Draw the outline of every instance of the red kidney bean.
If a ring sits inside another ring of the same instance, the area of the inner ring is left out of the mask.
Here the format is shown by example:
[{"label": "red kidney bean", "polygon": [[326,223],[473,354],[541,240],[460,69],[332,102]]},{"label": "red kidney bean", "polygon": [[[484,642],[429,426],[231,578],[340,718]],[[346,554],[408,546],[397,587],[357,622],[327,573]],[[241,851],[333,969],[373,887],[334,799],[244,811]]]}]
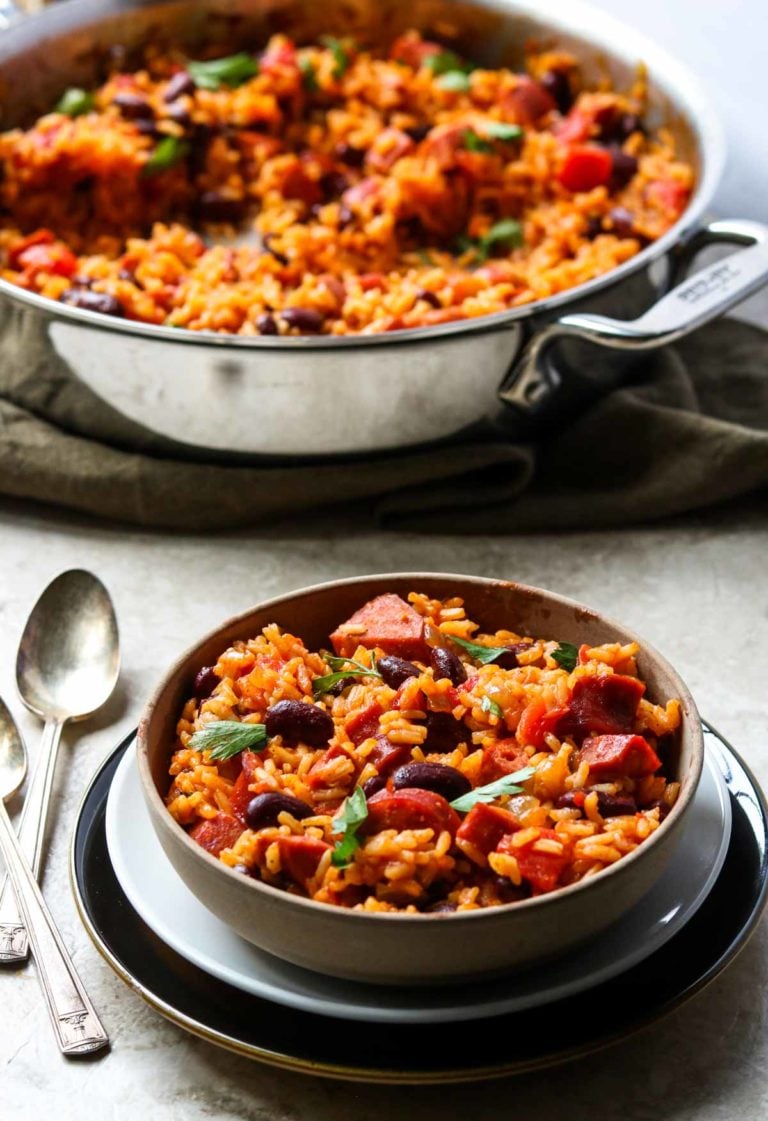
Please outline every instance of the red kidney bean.
[{"label": "red kidney bean", "polygon": [[531,643],[523,642],[508,646],[505,651],[497,656],[491,663],[505,669],[513,669],[519,667],[518,654],[530,648]]},{"label": "red kidney bean", "polygon": [[342,162],[352,167],[361,167],[364,161],[366,153],[364,149],[357,148],[346,142],[340,142],[335,146],[334,151],[337,158]]},{"label": "red kidney bean", "polygon": [[320,332],[326,318],[320,312],[314,309],[298,307],[284,309],[280,314],[283,320],[289,327],[293,327],[302,332],[311,333]]},{"label": "red kidney bean", "polygon": [[609,211],[608,220],[607,232],[612,233],[616,236],[622,238],[627,238],[635,236],[634,223],[634,217],[630,211],[623,207],[616,207]]},{"label": "red kidney bean", "polygon": [[377,661],[377,668],[385,683],[396,690],[404,681],[421,674],[421,670],[411,662],[393,655],[384,655]]},{"label": "red kidney bean", "polygon": [[350,185],[349,179],[344,175],[338,172],[329,172],[321,177],[319,181],[319,186],[323,192],[324,198],[328,201],[338,197],[346,191]]},{"label": "red kidney bean", "polygon": [[200,702],[206,699],[212,694],[220,679],[213,666],[203,666],[197,673],[194,680],[194,690],[196,699]]},{"label": "red kidney bean", "polygon": [[433,308],[438,309],[442,307],[439,297],[433,292],[427,289],[422,288],[417,291],[416,299],[425,301]]},{"label": "red kidney bean", "polygon": [[306,803],[291,795],[281,792],[272,791],[256,795],[248,804],[245,815],[249,829],[256,830],[275,825],[280,813],[286,812],[298,820],[311,816],[315,811]]},{"label": "red kidney bean", "polygon": [[600,791],[597,792],[598,804],[598,810],[601,815],[606,818],[630,815],[637,813],[637,806],[635,800],[629,796],[616,796]]},{"label": "red kidney bean", "polygon": [[250,876],[251,872],[249,866],[243,863],[237,863],[236,865],[232,866],[232,870],[240,874]]},{"label": "red kidney bean", "polygon": [[262,237],[262,242],[265,250],[275,258],[279,264],[285,266],[289,264],[289,260],[287,256],[273,248],[271,244],[272,238],[275,236],[272,234],[264,234]]},{"label": "red kidney bean", "polygon": [[172,76],[169,81],[163,96],[164,100],[169,103],[184,95],[193,94],[197,88],[191,75],[185,70],[181,70]]},{"label": "red kidney bean", "polygon": [[190,114],[186,107],[180,102],[174,102],[168,105],[165,111],[164,116],[182,127],[186,129],[193,122]]},{"label": "red kidney bean", "polygon": [[417,143],[425,139],[431,130],[432,126],[430,124],[422,123],[403,130],[409,137]]},{"label": "red kidney bean", "polygon": [[120,317],[124,315],[124,310],[121,304],[114,296],[105,293],[97,292],[86,289],[77,289],[69,288],[61,296],[59,301],[71,306],[112,316]]},{"label": "red kidney bean", "polygon": [[461,722],[456,720],[449,712],[429,712],[426,717],[427,737],[421,748],[426,752],[447,753],[454,750],[459,743],[468,741],[471,737],[471,733]]},{"label": "red kidney bean", "polygon": [[583,807],[585,795],[583,790],[577,791],[567,791],[558,797],[555,802],[555,808],[560,809],[578,809],[583,811]]},{"label": "red kidney bean", "polygon": [[163,135],[157,125],[155,119],[145,118],[141,118],[134,121],[137,130],[143,135],[153,137],[158,137]]},{"label": "red kidney bean", "polygon": [[258,330],[261,335],[267,335],[271,336],[279,334],[277,323],[273,315],[267,312],[260,314],[256,320],[256,325]]},{"label": "red kidney bean", "polygon": [[608,145],[612,161],[611,184],[614,188],[625,186],[631,180],[638,170],[638,162],[636,158],[627,153],[618,145]]},{"label": "red kidney bean", "polygon": [[597,216],[590,216],[587,221],[585,232],[586,239],[593,240],[603,232],[603,228],[602,219]]},{"label": "red kidney bean", "polygon": [[453,913],[457,911],[457,904],[449,901],[441,901],[433,904],[426,908],[426,913]]},{"label": "red kidney bean", "polygon": [[466,682],[467,676],[466,668],[457,655],[450,651],[441,647],[432,647],[430,653],[430,660],[436,680],[448,678],[454,686]]},{"label": "red kidney bean", "polygon": [[509,903],[518,902],[530,897],[532,889],[530,884],[525,880],[518,886],[514,884],[507,878],[502,876],[498,876],[493,878],[493,884],[500,899],[504,903]]},{"label": "red kidney bean", "polygon": [[217,191],[205,191],[197,202],[197,212],[201,221],[235,223],[242,219],[245,206],[245,200],[226,196]]},{"label": "red kidney bean", "polygon": [[281,700],[267,710],[264,721],[268,737],[280,735],[285,743],[290,746],[302,743],[311,746],[326,746],[334,734],[334,726],[333,719],[327,711],[309,702],[290,700]]},{"label": "red kidney bean", "polygon": [[122,116],[130,120],[149,119],[154,118],[154,111],[151,105],[143,96],[127,92],[120,92],[115,95],[112,102],[120,111]]},{"label": "red kidney bean", "polygon": [[415,788],[430,790],[441,795],[449,802],[472,790],[471,782],[459,771],[455,768],[441,764],[429,763],[408,763],[398,768],[392,775],[394,789]]},{"label": "red kidney bean", "polygon": [[574,99],[570,81],[568,74],[562,70],[553,69],[544,73],[539,82],[554,100],[559,111],[564,115],[571,108]]},{"label": "red kidney bean", "polygon": [[667,803],[660,800],[655,800],[648,805],[643,807],[643,810],[650,810],[656,808],[659,810],[659,820],[662,821],[668,816],[671,807]]},{"label": "red kidney bean", "polygon": [[375,775],[370,778],[363,784],[362,788],[366,798],[367,799],[371,797],[386,787],[387,780],[385,775]]},{"label": "red kidney bean", "polygon": [[349,207],[342,203],[339,207],[338,212],[338,222],[339,228],[344,228],[350,224],[354,219],[354,215],[352,211]]}]

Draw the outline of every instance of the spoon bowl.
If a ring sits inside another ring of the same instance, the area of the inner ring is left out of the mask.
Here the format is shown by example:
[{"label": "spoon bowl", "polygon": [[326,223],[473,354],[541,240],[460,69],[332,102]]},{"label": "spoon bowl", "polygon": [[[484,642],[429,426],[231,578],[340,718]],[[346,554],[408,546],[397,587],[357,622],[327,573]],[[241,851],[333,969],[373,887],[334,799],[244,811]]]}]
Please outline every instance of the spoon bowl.
[{"label": "spoon bowl", "polygon": [[16,672],[17,687],[23,703],[43,720],[55,719],[60,722],[85,719],[104,704],[113,691],[119,674],[119,651],[117,621],[109,593],[99,579],[85,570],[74,569],[61,574],[50,583],[35,605],[24,630],[17,655]]},{"label": "spoon bowl", "polygon": [[27,768],[27,755],[21,735],[14,719],[4,701],[0,697],[0,799],[6,801],[20,789],[26,776]]}]

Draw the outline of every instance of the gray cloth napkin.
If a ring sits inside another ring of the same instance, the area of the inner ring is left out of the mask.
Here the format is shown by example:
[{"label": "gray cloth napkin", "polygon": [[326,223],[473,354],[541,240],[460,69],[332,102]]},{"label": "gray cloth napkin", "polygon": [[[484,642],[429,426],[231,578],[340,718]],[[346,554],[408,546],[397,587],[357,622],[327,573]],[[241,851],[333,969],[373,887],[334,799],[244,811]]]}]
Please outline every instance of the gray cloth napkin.
[{"label": "gray cloth napkin", "polygon": [[705,506],[768,486],[768,333],[734,320],[721,320],[667,350],[650,355],[626,383],[548,433],[535,445],[506,442],[498,436],[359,461],[284,466],[224,465],[172,459],[151,450],[141,436],[60,369],[52,369],[45,351],[32,339],[15,338],[15,360],[6,357],[0,367],[0,494],[50,503],[139,525],[179,529],[223,529],[258,525],[322,507],[364,500],[384,525],[452,532],[503,533],[535,529],[583,528],[641,522]]}]

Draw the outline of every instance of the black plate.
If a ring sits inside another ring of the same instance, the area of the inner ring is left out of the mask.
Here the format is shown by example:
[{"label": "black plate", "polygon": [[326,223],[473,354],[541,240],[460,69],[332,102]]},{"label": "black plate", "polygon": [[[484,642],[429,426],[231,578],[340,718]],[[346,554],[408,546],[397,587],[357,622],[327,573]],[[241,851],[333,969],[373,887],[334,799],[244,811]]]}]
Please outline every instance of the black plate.
[{"label": "black plate", "polygon": [[768,888],[768,807],[759,786],[736,752],[707,725],[707,748],[715,754],[729,790],[733,814],[731,839],[723,869],[707,900],[682,931],[648,959],[591,991],[589,1001],[583,994],[539,1008],[473,1022],[471,1030],[457,1033],[453,1024],[401,1025],[366,1023],[364,1033],[356,1023],[294,1010],[245,993],[214,978],[177,955],[151,931],[132,908],[116,879],[107,850],[104,821],[108,792],[115,770],[133,735],[123,741],[101,767],[84,796],[75,827],[71,858],[72,887],[81,917],[97,949],[121,978],[163,1015],[192,1033],[240,1054],[286,1068],[341,1078],[388,1083],[465,1081],[537,1069],[593,1051],[627,1035],[685,1001],[720,973],[747,941],[765,905]]}]

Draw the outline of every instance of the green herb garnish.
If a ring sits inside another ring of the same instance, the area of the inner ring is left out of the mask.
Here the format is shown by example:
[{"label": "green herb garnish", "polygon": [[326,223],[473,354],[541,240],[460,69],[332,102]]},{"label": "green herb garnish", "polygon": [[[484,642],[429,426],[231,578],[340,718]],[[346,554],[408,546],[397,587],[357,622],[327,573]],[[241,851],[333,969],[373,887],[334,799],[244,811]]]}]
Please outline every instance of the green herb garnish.
[{"label": "green herb garnish", "polygon": [[321,43],[331,52],[335,65],[333,71],[333,77],[338,80],[343,76],[349,65],[349,57],[341,41],[334,37],[329,35],[325,35],[320,38]]},{"label": "green herb garnish", "polygon": [[197,87],[208,90],[218,90],[224,85],[233,88],[239,86],[259,73],[259,66],[255,59],[245,51],[230,56],[208,61],[188,61],[187,68]]},{"label": "green herb garnish", "polygon": [[454,800],[450,804],[453,808],[462,813],[467,812],[476,804],[480,802],[488,803],[503,795],[522,793],[522,787],[516,784],[527,781],[535,772],[535,768],[530,766],[514,772],[484,786],[476,788]]},{"label": "green herb garnish", "polygon": [[573,671],[577,663],[578,659],[579,648],[575,645],[567,642],[561,642],[551,655],[558,665],[569,672]]},{"label": "green herb garnish", "polygon": [[429,250],[422,247],[418,247],[416,252],[422,264],[426,266],[433,266],[434,264]]},{"label": "green herb garnish", "polygon": [[462,59],[452,51],[446,50],[429,55],[422,64],[436,76],[458,72],[468,73],[474,68],[471,64]]},{"label": "green herb garnish", "polygon": [[501,647],[491,647],[483,645],[452,635],[446,635],[451,641],[466,650],[473,659],[483,664],[489,664],[494,661],[501,655],[509,652],[509,648],[505,646]]},{"label": "green herb garnish", "polygon": [[301,72],[303,85],[307,92],[314,93],[318,91],[320,87],[317,78],[316,69],[311,59],[305,57],[299,58],[299,68]]},{"label": "green herb garnish", "polygon": [[523,242],[522,226],[517,220],[509,218],[501,220],[493,225],[482,237],[473,240],[465,235],[456,240],[456,245],[459,252],[463,253],[471,250],[475,255],[478,264],[484,263],[488,258],[493,248],[499,245],[505,245],[509,248],[522,246]]},{"label": "green herb garnish", "polygon": [[82,115],[93,110],[95,106],[95,99],[93,94],[80,88],[70,87],[65,92],[55,106],[55,111],[66,115],[72,118]]},{"label": "green herb garnish", "polygon": [[510,124],[502,122],[490,121],[485,126],[485,130],[487,134],[495,139],[506,141],[516,140],[523,136],[523,130],[518,124]]},{"label": "green herb garnish", "polygon": [[171,168],[183,160],[189,152],[189,143],[174,136],[165,136],[157,145],[144,165],[142,172],[142,176],[151,176]]},{"label": "green herb garnish", "polygon": [[[324,659],[334,671],[321,677],[316,678],[313,682],[313,693],[316,698],[326,693],[338,682],[347,678],[366,677],[373,677],[381,679],[381,675],[377,670],[375,661],[372,655],[372,664],[370,668],[352,659],[330,655],[324,655]],[[355,667],[351,669],[345,668],[348,666]]]},{"label": "green herb garnish", "polygon": [[458,70],[450,70],[436,78],[435,84],[444,90],[455,92],[467,92],[471,87],[470,80],[466,72]]},{"label": "green herb garnish", "polygon": [[237,721],[217,721],[209,723],[190,738],[190,746],[196,749],[209,751],[211,760],[225,761],[245,750],[260,751],[267,745],[266,725],[258,723],[245,723]]},{"label": "green herb garnish", "polygon": [[503,719],[503,711],[500,705],[487,695],[482,697],[481,704],[481,709],[496,716],[500,719]]},{"label": "green herb garnish", "polygon": [[477,134],[477,133],[470,129],[464,132],[463,137],[463,144],[465,149],[474,152],[488,153],[493,151],[493,145],[487,140]]},{"label": "green herb garnish", "polygon": [[358,827],[368,818],[368,811],[366,797],[361,787],[357,786],[351,795],[347,797],[341,811],[333,819],[331,823],[331,834],[341,838],[336,842],[331,858],[333,865],[339,867],[347,864],[360,844],[357,834]]}]

